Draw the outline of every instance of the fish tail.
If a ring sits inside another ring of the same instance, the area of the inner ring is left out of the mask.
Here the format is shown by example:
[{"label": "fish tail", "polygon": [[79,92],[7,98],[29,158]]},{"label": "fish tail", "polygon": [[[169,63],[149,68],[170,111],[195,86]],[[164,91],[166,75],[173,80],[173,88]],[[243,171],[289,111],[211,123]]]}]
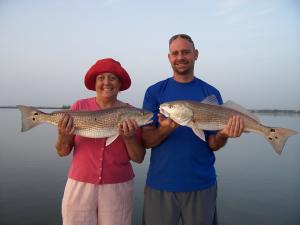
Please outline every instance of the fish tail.
[{"label": "fish tail", "polygon": [[42,114],[44,113],[42,112],[36,108],[35,107],[31,107],[22,105],[17,105],[18,109],[21,111],[22,117],[22,126],[21,131],[23,132],[28,130],[40,124],[41,123],[38,119],[38,117],[41,113]]},{"label": "fish tail", "polygon": [[289,137],[294,135],[298,133],[298,132],[295,131],[290,129],[284,128],[276,128],[268,127],[269,131],[268,134],[264,135],[264,136],[269,142],[272,146],[276,153],[280,155],[286,142]]}]

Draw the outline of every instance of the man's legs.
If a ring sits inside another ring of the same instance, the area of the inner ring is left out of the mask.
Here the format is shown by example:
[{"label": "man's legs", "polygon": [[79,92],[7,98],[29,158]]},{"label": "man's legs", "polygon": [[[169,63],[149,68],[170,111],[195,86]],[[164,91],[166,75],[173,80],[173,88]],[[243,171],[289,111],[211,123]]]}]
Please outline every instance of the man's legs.
[{"label": "man's legs", "polygon": [[190,192],[176,192],[176,196],[181,205],[181,213],[183,225],[218,225],[217,218],[216,207],[217,189],[217,185],[215,185],[205,190]]},{"label": "man's legs", "polygon": [[174,192],[167,192],[161,191],[154,189],[152,189],[146,186],[144,193],[144,203],[143,216],[143,220],[142,225],[177,225],[180,217],[180,207],[175,196]]}]

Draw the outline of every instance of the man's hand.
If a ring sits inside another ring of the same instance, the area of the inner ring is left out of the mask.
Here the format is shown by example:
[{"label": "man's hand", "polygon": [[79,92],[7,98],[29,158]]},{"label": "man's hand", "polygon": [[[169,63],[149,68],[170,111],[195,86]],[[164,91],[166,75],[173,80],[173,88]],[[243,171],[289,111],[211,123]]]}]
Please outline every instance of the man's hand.
[{"label": "man's hand", "polygon": [[163,117],[165,116],[159,113],[158,114],[158,121],[161,127],[161,128],[165,129],[164,128],[172,130],[178,127],[180,125],[176,123],[176,122],[169,118]]},{"label": "man's hand", "polygon": [[172,131],[176,129],[179,125],[171,119],[169,118],[164,117],[162,114],[158,113],[158,121],[160,126],[158,127],[153,126],[155,125],[145,126],[142,128],[142,137],[143,143],[146,148],[151,148],[156,146],[160,144]]},{"label": "man's hand", "polygon": [[228,122],[226,126],[215,135],[213,135],[209,136],[208,141],[209,147],[210,147],[212,151],[216,151],[223,147],[226,143],[228,138],[233,138],[240,137],[244,130],[244,122],[240,115],[234,115],[230,117]]},{"label": "man's hand", "polygon": [[231,138],[240,137],[244,130],[244,122],[242,117],[238,115],[235,115],[231,116],[227,124],[219,133],[220,135],[224,137]]}]

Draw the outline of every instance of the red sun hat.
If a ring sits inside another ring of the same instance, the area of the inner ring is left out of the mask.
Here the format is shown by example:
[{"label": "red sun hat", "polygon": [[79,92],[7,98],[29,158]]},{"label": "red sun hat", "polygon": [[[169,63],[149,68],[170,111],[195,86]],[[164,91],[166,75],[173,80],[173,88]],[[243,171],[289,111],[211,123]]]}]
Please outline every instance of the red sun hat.
[{"label": "red sun hat", "polygon": [[99,74],[106,73],[111,73],[115,75],[120,79],[121,83],[120,92],[129,88],[131,84],[131,80],[126,70],[122,67],[120,63],[111,58],[106,58],[104,59],[98,60],[88,71],[85,76],[84,82],[87,89],[96,91],[95,90],[95,84],[96,78]]}]

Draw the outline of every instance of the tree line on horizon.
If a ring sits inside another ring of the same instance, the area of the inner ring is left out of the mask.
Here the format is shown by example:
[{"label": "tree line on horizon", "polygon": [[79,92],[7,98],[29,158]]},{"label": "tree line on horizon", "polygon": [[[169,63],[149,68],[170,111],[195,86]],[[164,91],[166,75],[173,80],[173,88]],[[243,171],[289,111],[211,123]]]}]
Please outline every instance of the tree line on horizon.
[{"label": "tree line on horizon", "polygon": [[[291,113],[296,114],[300,114],[300,110],[286,109],[248,109],[250,112],[255,113],[270,113],[274,114],[279,113],[287,113],[287,114]],[[63,104],[63,105],[59,107],[60,106],[31,106],[33,107],[41,109],[69,109],[70,107],[70,105],[67,105]],[[13,109],[18,107],[16,106],[0,106],[0,108],[11,108]]]}]

